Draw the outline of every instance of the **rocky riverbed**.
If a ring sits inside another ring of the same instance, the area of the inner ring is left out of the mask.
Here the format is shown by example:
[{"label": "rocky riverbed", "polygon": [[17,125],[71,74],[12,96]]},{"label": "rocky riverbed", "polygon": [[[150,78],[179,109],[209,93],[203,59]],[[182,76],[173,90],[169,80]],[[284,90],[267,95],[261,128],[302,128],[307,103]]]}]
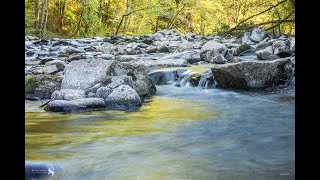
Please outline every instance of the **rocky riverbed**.
[{"label": "rocky riverbed", "polygon": [[[56,112],[72,112],[92,110],[134,110],[140,108],[145,101],[156,94],[156,85],[161,85],[174,83],[178,88],[186,85],[207,88],[219,88],[226,89],[283,92],[294,91],[295,48],[295,38],[282,36],[277,38],[269,36],[264,30],[256,28],[251,32],[244,33],[242,37],[224,38],[217,36],[202,36],[189,33],[183,36],[176,30],[162,30],[155,33],[138,37],[125,37],[115,36],[103,38],[99,37],[78,39],[62,39],[56,38],[49,40],[45,40],[29,36],[25,36],[25,99],[30,100],[51,99],[49,103],[44,106],[45,110]],[[205,66],[209,69],[203,72],[190,71],[190,67]],[[161,70],[164,68],[172,68],[169,70]]]}]

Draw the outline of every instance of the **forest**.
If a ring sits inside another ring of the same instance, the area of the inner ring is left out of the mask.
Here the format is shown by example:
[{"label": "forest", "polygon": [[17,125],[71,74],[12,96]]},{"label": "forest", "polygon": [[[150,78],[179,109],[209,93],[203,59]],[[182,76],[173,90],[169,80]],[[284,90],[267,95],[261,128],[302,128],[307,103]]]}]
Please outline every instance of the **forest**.
[{"label": "forest", "polygon": [[55,37],[68,38],[103,37],[115,35],[128,36],[135,36],[153,33],[163,29],[177,29],[180,33],[185,34],[189,32],[201,35],[216,35],[235,36],[251,30],[255,27],[259,27],[264,29],[274,36],[287,35],[295,35],[295,0],[25,0],[25,34],[44,38],[51,38]]}]

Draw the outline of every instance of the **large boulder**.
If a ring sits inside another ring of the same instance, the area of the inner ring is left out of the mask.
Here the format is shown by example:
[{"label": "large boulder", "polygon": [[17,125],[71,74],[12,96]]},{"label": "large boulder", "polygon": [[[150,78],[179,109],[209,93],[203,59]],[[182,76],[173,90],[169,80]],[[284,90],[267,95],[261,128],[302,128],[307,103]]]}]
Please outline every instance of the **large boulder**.
[{"label": "large boulder", "polygon": [[200,56],[201,60],[203,60],[207,62],[211,62],[213,58],[219,55],[222,55],[225,59],[230,60],[233,58],[233,57],[228,50],[228,49],[225,45],[218,42],[214,40],[211,40],[204,44],[202,48],[201,47]]},{"label": "large boulder", "polygon": [[86,90],[94,86],[99,83],[103,86],[107,86],[108,84],[112,83],[112,78],[116,76],[131,76],[132,81],[131,85],[133,89],[135,89],[138,94],[143,97],[148,96],[155,94],[156,89],[142,66],[131,64],[118,62],[114,60],[107,61],[99,59],[95,59],[93,60],[85,60],[73,61],[66,67],[64,76],[61,87],[63,89],[80,89],[84,90],[88,93]]},{"label": "large boulder", "polygon": [[40,74],[38,75],[29,75],[25,76],[25,99],[32,99],[30,100],[37,99],[48,99],[50,98],[52,93],[55,91],[60,89],[61,85],[62,78],[58,76],[54,75],[48,75]]},{"label": "large boulder", "polygon": [[67,113],[78,112],[86,110],[94,110],[105,109],[106,107],[104,100],[101,98],[82,98],[84,99],[70,100],[72,101],[62,100],[55,100],[48,103],[45,108],[46,111],[57,112],[65,112]]},{"label": "large boulder", "polygon": [[291,59],[287,58],[288,59],[280,59],[272,61],[258,61],[254,60],[252,61],[245,61],[237,63],[233,63],[222,65],[216,65],[213,67],[211,69],[215,79],[217,82],[219,87],[223,88],[242,89],[264,89],[276,85],[284,83],[284,81],[288,80],[291,75],[292,71],[292,66]]},{"label": "large boulder", "polygon": [[139,108],[142,104],[141,100],[137,92],[129,86],[127,85],[121,85],[112,91],[112,92],[105,100],[107,107],[107,109],[116,109],[121,110],[134,109]]}]

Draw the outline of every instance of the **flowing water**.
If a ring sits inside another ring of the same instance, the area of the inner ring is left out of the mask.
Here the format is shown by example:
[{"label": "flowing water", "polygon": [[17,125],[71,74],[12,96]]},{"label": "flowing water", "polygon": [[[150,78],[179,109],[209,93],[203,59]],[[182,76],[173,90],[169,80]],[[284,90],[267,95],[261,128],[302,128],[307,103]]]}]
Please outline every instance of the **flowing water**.
[{"label": "flowing water", "polygon": [[250,180],[279,179],[294,179],[295,171],[295,102],[294,95],[267,95],[262,93],[248,92],[239,92],[217,89],[205,89],[197,87],[176,87],[172,85],[157,86],[157,94],[139,110],[133,112],[111,111],[102,111],[71,114],[61,114],[46,112],[39,108],[40,102],[26,102],[26,162],[45,162],[57,164],[63,168],[63,172],[54,176],[55,179],[73,179],[77,180],[88,179],[171,179],[221,179],[225,180],[242,179]]}]

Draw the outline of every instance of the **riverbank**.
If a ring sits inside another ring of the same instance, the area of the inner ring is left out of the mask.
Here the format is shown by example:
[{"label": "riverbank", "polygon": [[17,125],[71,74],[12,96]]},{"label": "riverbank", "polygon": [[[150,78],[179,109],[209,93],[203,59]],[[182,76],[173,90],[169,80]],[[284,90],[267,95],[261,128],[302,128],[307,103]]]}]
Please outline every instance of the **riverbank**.
[{"label": "riverbank", "polygon": [[[205,37],[189,33],[183,37],[175,30],[163,30],[154,34],[137,37],[124,37],[116,36],[104,38],[66,39],[55,38],[51,40],[41,40],[34,37],[26,36],[26,67],[25,71],[26,79],[26,99],[30,100],[45,99],[53,99],[44,108],[49,111],[64,112],[73,112],[87,110],[109,109],[128,110],[140,108],[144,101],[157,93],[154,84],[161,84],[176,83],[178,87],[182,85],[201,86],[208,88],[217,88],[253,91],[251,90],[278,92],[283,92],[294,89],[295,43],[294,37],[284,37],[272,38],[265,31],[256,28],[251,32],[245,33],[242,37],[225,39],[217,36]],[[208,72],[186,72],[186,67],[208,65]],[[177,67],[171,72],[158,72],[159,68]]]}]

